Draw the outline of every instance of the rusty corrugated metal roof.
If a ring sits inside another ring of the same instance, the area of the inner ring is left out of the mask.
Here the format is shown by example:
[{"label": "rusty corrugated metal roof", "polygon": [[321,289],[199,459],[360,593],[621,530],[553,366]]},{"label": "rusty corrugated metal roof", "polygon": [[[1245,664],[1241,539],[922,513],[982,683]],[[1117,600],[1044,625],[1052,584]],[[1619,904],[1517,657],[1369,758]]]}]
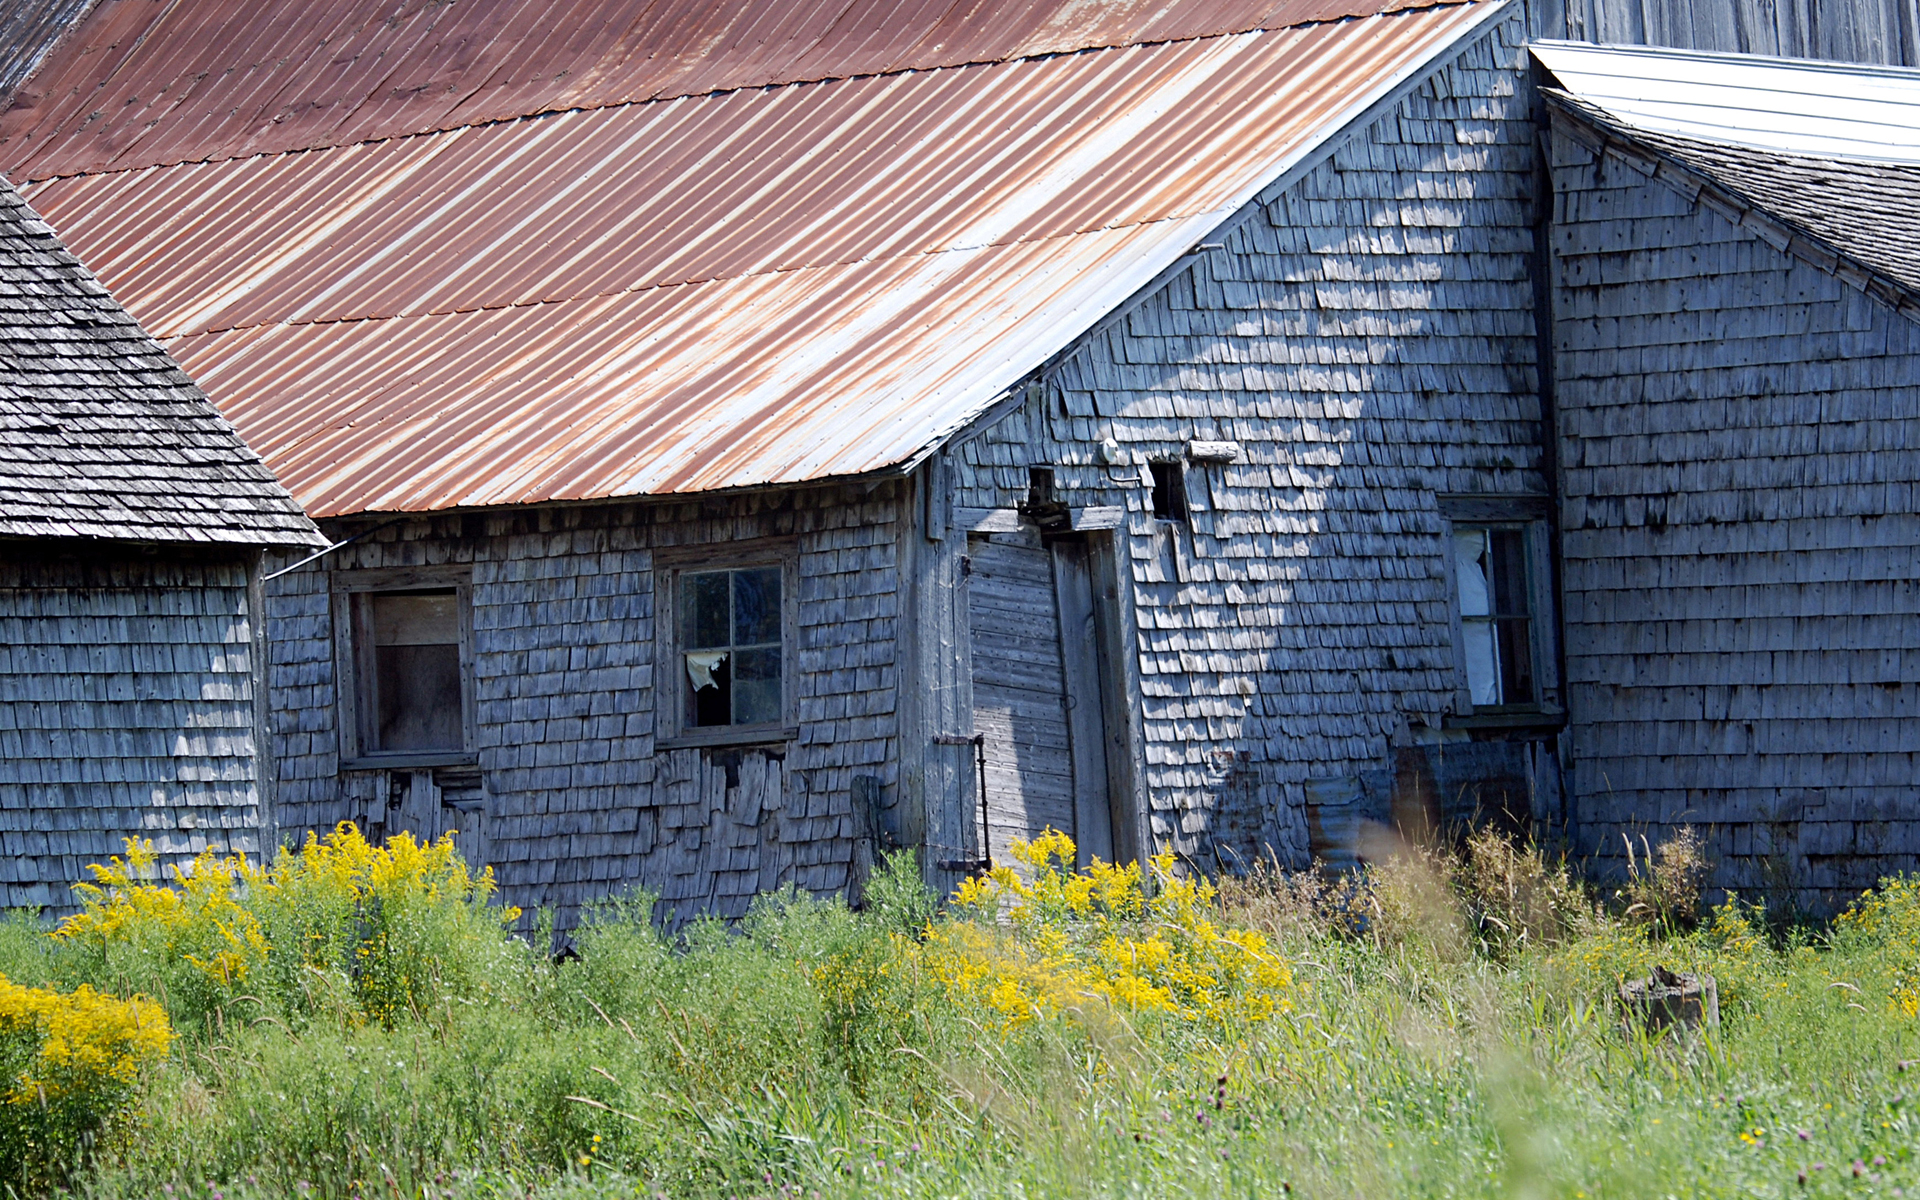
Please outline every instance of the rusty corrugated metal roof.
[{"label": "rusty corrugated metal roof", "polygon": [[[279,133],[234,117],[240,96],[347,95],[353,88],[270,85],[208,70],[195,45],[143,50],[149,80],[208,71],[141,137],[131,122],[28,136],[12,113],[0,163],[29,176],[51,166],[102,173],[52,178],[29,189],[36,206],[207,390],[315,515],[686,492],[864,474],[910,462],[1167,266],[1304,151],[1488,18],[1490,5],[1457,5],[1267,31],[1223,33],[1031,58],[1024,51],[1268,19],[1272,2],[1037,7],[973,2],[994,19],[953,26],[950,2],[863,25],[849,5],[807,8],[813,27],[774,4],[715,44],[712,64],[664,51],[636,57],[637,34],[588,31],[536,69],[499,47],[512,20],[565,31],[555,4],[451,5],[497,22],[462,44],[461,88],[404,90],[426,67],[395,64],[355,106],[303,101]],[[106,0],[27,87],[77,96],[82,58],[134,72],[90,28],[117,22],[133,0]],[[579,103],[593,104],[532,119],[459,124],[478,115]],[[975,64],[872,75],[854,67],[945,58]],[[263,17],[235,62],[274,45],[276,23]],[[819,73],[832,81],[759,87],[745,81]],[[1096,13],[1088,28],[1061,34],[1064,12]],[[663,22],[692,4],[635,4]],[[365,142],[371,130],[454,126]],[[318,135],[347,142],[295,153]],[[332,69],[378,75],[358,60]]]},{"label": "rusty corrugated metal roof", "polygon": [[[1428,0],[754,0],[721,5],[711,0],[248,0],[101,0],[0,119],[0,163],[17,182],[64,174],[325,147],[554,112],[800,82],[928,69],[1296,26],[1444,2]],[[86,0],[49,0],[71,20]]]}]

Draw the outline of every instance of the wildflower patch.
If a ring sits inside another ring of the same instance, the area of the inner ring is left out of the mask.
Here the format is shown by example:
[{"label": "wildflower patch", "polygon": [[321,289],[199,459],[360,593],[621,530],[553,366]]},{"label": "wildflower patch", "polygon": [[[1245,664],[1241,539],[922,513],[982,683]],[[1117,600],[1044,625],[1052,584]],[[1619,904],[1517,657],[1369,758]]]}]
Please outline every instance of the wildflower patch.
[{"label": "wildflower patch", "polygon": [[1010,851],[1028,872],[1005,867],[963,883],[953,899],[959,919],[934,924],[916,951],[925,969],[953,995],[982,1007],[1005,1027],[1101,1004],[1126,1013],[1219,1025],[1264,1021],[1292,1007],[1299,988],[1289,965],[1258,931],[1223,927],[1215,920],[1212,884],[1178,877],[1171,855],[1122,866],[1094,860],[1083,872],[1074,868],[1076,846],[1067,835],[1051,829],[1030,842],[1014,841]]},{"label": "wildflower patch", "polygon": [[312,1016],[327,1010],[357,1022],[391,1025],[404,1017],[421,1015],[450,996],[486,990],[487,962],[510,952],[500,930],[520,916],[518,908],[489,909],[494,886],[490,870],[471,874],[447,836],[424,844],[405,832],[376,847],[347,821],[324,840],[312,835],[297,853],[283,853],[271,868],[205,852],[171,885],[157,882],[153,844],[128,838],[125,856],[91,867],[95,881],[76,887],[85,907],[55,930],[59,940],[92,946],[121,978],[161,977],[178,1014],[203,1021],[244,995],[256,1005],[276,1000],[284,1015]]},{"label": "wildflower patch", "polygon": [[162,1006],[144,997],[116,998],[84,985],[69,993],[20,986],[0,975],[0,1118],[0,1177],[33,1185],[60,1182],[78,1162],[81,1148],[122,1130],[132,1115],[132,1102],[142,1070],[166,1058],[174,1036]]},{"label": "wildflower patch", "polygon": [[1887,983],[1888,1003],[1894,1011],[1907,1018],[1920,1017],[1920,876],[1902,875],[1885,879],[1879,888],[1863,895],[1835,919],[1835,935],[1857,942],[1871,943],[1882,949],[1890,973]]}]

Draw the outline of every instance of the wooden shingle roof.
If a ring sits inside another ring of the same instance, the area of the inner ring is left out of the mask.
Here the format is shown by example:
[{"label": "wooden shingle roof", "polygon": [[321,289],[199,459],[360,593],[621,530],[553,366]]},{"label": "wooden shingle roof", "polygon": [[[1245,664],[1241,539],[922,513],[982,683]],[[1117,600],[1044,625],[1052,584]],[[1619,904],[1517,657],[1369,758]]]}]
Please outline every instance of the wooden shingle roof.
[{"label": "wooden shingle roof", "polygon": [[70,252],[12,187],[0,180],[0,536],[86,538],[149,542],[292,546],[326,544],[312,522],[197,386]]}]

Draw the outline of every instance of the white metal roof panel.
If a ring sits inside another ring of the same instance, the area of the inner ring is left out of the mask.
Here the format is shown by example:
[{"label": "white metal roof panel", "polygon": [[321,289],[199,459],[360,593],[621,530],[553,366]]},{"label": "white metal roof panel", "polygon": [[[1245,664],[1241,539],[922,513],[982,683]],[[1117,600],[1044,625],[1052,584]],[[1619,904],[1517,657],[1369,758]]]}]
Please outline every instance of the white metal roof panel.
[{"label": "white metal roof panel", "polygon": [[1544,41],[1532,44],[1533,53],[1567,91],[1640,129],[1682,137],[1814,157],[1920,164],[1920,70],[1762,56]]}]

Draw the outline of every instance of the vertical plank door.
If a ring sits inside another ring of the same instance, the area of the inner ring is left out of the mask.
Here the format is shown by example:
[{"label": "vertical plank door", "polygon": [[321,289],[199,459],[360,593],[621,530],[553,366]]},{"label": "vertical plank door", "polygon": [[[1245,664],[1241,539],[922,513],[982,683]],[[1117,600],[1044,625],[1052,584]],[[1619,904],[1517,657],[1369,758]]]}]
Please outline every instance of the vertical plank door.
[{"label": "vertical plank door", "polygon": [[1024,531],[971,538],[968,611],[971,640],[975,731],[984,735],[991,854],[995,865],[1011,863],[1007,846],[1013,838],[1031,839],[1049,827],[1075,833],[1075,788],[1066,696],[1067,688],[1052,558],[1036,532]]},{"label": "vertical plank door", "polygon": [[1095,589],[1088,544],[1080,540],[1056,540],[1051,547],[1056,598],[1062,634],[1060,642],[1074,793],[1077,865],[1085,868],[1094,857],[1106,862],[1116,861],[1103,706],[1101,660],[1106,644],[1097,616]]}]

